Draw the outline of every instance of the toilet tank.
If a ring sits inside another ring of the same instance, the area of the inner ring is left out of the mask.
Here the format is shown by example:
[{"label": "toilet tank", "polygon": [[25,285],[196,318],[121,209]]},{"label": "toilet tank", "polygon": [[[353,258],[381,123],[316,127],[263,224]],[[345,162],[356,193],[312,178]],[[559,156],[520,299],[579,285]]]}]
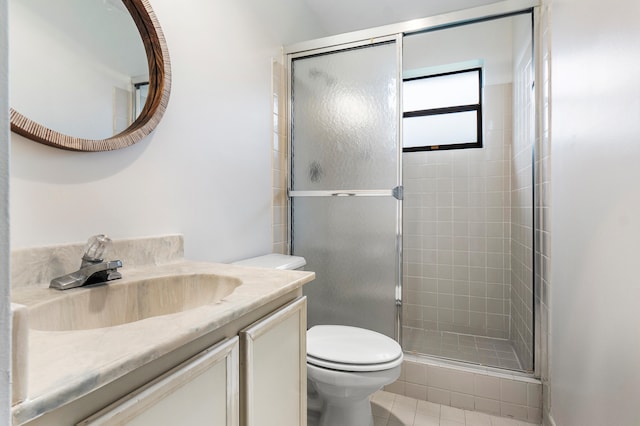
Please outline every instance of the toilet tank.
[{"label": "toilet tank", "polygon": [[258,267],[283,270],[304,270],[304,266],[306,265],[306,261],[303,257],[273,253],[271,254],[264,255],[233,262],[232,264],[241,266]]}]

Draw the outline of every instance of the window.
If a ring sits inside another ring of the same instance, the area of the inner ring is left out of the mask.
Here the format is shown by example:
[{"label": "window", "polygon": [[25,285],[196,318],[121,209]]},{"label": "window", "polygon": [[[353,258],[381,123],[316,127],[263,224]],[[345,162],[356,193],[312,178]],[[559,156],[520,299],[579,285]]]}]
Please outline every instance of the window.
[{"label": "window", "polygon": [[445,149],[478,148],[482,147],[482,108],[481,89],[482,71],[480,67],[466,70],[407,79],[403,83],[403,152]]}]

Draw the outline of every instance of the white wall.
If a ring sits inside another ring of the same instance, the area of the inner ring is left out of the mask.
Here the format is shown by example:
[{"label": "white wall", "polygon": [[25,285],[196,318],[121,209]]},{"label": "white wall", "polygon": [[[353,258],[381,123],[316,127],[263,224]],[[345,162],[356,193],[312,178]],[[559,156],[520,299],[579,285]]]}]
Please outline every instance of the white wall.
[{"label": "white wall", "polygon": [[11,338],[10,303],[9,266],[10,262],[9,249],[9,210],[8,205],[9,181],[9,145],[8,92],[8,59],[7,0],[0,0],[0,201],[0,252],[0,425],[10,425],[10,403],[11,399],[10,386]]},{"label": "white wall", "polygon": [[513,81],[512,34],[512,22],[521,18],[491,20],[471,25],[465,25],[444,30],[411,35],[404,38],[403,69],[405,73],[427,68],[472,61],[481,60],[484,68],[483,75],[484,85],[495,85],[509,83]]},{"label": "white wall", "polygon": [[[274,0],[267,3],[259,0],[193,0],[188,6],[169,0],[151,0],[152,5],[164,30],[172,60],[173,88],[169,106],[162,122],[152,135],[130,148],[107,153],[74,153],[44,146],[9,132],[8,118],[7,39],[7,0],[0,0],[0,204],[0,385],[0,425],[10,425],[9,363],[10,359],[9,273],[10,249],[83,241],[90,235],[104,231],[116,239],[182,232],[185,236],[186,256],[193,259],[225,261],[271,251],[271,57],[279,55],[279,46],[324,35],[306,9],[295,0]],[[50,108],[65,109],[64,98]],[[9,150],[11,146],[11,175],[9,171]],[[9,228],[9,204],[12,220]]]},{"label": "white wall", "polygon": [[[168,44],[172,65],[172,94],[165,116],[153,134],[131,147],[119,151],[100,153],[74,153],[51,148],[12,134],[11,211],[12,249],[86,240],[89,235],[104,232],[114,239],[175,233],[184,233],[186,257],[197,260],[228,261],[271,251],[271,137],[272,133],[271,94],[271,57],[280,55],[279,46],[324,35],[304,5],[295,0],[262,1],[258,0],[193,0],[188,6],[169,0],[152,0],[151,4],[161,24]],[[65,108],[63,99],[55,108]]]},{"label": "white wall", "polygon": [[640,110],[640,51],[637,46],[640,35],[640,3],[635,0],[552,0],[552,45],[552,229],[551,343],[550,352],[551,380],[551,413],[557,426],[636,425],[640,422],[640,341],[638,330],[640,305],[640,280],[638,272],[640,249]]}]

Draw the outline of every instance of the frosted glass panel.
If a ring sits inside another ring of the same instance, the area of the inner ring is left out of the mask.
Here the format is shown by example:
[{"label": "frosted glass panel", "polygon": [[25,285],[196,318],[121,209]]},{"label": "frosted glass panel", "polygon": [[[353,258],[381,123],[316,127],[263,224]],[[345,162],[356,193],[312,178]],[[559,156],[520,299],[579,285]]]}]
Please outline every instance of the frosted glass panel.
[{"label": "frosted glass panel", "polygon": [[403,83],[403,111],[406,112],[431,109],[464,105],[479,104],[479,71],[470,71],[468,72],[452,74],[434,77],[430,77],[407,81]]},{"label": "frosted glass panel", "polygon": [[409,147],[444,145],[470,143],[477,142],[477,111],[469,111],[467,112],[442,114],[407,118],[403,119],[403,147]]},{"label": "frosted glass panel", "polygon": [[397,185],[397,84],[396,49],[395,42],[374,46],[303,58],[294,60],[292,66],[292,153],[294,160],[292,170],[292,190],[342,189],[389,189]]},{"label": "frosted glass panel", "polygon": [[395,294],[396,276],[399,261],[396,246],[397,200],[391,197],[298,197],[292,199],[293,254],[307,258],[305,270],[316,271],[316,280],[305,286],[304,291],[308,298],[308,327],[318,324],[339,324],[369,328],[394,338],[396,313]]}]

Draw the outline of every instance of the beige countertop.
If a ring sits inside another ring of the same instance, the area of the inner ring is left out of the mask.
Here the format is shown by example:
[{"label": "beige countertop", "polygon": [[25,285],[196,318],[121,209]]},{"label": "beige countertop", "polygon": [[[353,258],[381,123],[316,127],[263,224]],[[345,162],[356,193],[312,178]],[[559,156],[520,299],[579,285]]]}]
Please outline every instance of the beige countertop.
[{"label": "beige countertop", "polygon": [[[216,302],[176,313],[152,317],[129,323],[110,327],[63,331],[46,331],[29,329],[28,348],[17,356],[28,356],[26,377],[27,387],[27,398],[12,408],[14,424],[21,424],[73,401],[227,324],[301,287],[315,278],[314,272],[286,271],[182,260],[174,263],[147,266],[130,269],[122,268],[123,279],[111,282],[108,286],[120,286],[143,279],[180,275],[201,274],[213,274],[233,277],[242,281],[230,294]],[[81,288],[61,291],[36,286],[14,289],[11,302],[27,306],[27,311],[42,303],[48,303],[55,298],[71,297],[74,292],[86,292],[92,289]],[[15,378],[20,380],[20,372],[13,371]]]}]

